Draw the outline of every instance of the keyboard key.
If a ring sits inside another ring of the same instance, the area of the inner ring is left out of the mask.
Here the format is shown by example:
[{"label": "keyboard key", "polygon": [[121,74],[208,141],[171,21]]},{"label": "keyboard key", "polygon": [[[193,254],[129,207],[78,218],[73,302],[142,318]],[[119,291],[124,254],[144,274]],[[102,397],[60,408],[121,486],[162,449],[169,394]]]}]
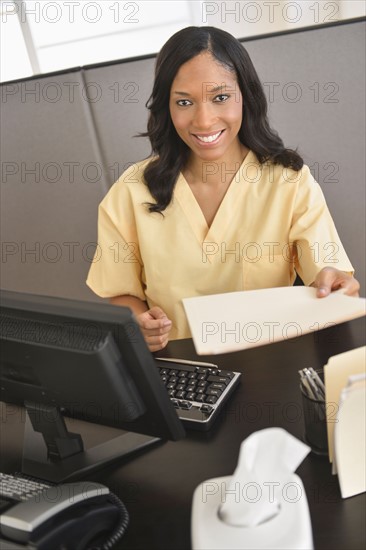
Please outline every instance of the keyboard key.
[{"label": "keyboard key", "polygon": [[189,401],[194,401],[196,396],[197,395],[193,392],[188,391],[186,394],[186,399],[191,400]]},{"label": "keyboard key", "polygon": [[209,387],[211,389],[216,389],[224,391],[223,390],[225,389],[226,385],[222,383],[211,383]]},{"label": "keyboard key", "polygon": [[206,368],[198,367],[196,372],[199,374],[206,374],[208,373],[208,369]]},{"label": "keyboard key", "polygon": [[213,395],[207,395],[209,396],[205,396],[205,401],[206,403],[215,404],[218,398],[219,397],[217,397]]},{"label": "keyboard key", "polygon": [[195,400],[197,402],[204,402],[206,397],[204,394],[197,394]]},{"label": "keyboard key", "polygon": [[184,399],[186,395],[186,392],[184,391],[177,391],[175,395],[176,398],[180,399]]},{"label": "keyboard key", "polygon": [[230,381],[230,379],[226,377],[220,376],[216,376],[210,375],[207,379],[208,382],[218,383],[222,383],[226,385],[228,385]]},{"label": "keyboard key", "polygon": [[[168,366],[166,365],[171,365],[172,367],[172,371],[173,369],[179,372],[183,371],[190,372],[196,372],[197,368],[195,365],[186,364],[178,362],[170,362],[161,361],[158,359],[156,359],[158,368],[166,368],[170,370]],[[164,367],[161,367],[163,363]]]},{"label": "keyboard key", "polygon": [[229,371],[218,370],[217,373],[218,376],[220,376],[232,379],[234,377],[234,373]]},{"label": "keyboard key", "polygon": [[208,413],[212,412],[214,409],[211,405],[207,404],[203,404],[200,409],[202,411]]},{"label": "keyboard key", "polygon": [[206,395],[214,395],[218,397],[222,394],[222,391],[220,390],[209,387],[206,391]]},{"label": "keyboard key", "polygon": [[192,404],[187,401],[179,401],[179,404],[180,408],[188,410],[192,407]]}]

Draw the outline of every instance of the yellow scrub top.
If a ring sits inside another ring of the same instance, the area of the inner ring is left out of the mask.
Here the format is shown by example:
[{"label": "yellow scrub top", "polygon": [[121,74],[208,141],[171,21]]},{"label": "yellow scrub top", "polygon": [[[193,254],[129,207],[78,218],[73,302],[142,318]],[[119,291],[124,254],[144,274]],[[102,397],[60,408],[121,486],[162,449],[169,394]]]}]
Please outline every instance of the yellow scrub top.
[{"label": "yellow scrub top", "polygon": [[354,272],[342,245],[327,207],[320,187],[305,164],[298,172],[280,165],[260,164],[255,154],[250,150],[234,177],[210,227],[207,222],[184,176],[180,174],[174,190],[173,200],[163,214],[149,212],[146,203],[155,202],[143,180],[143,171],[149,159],[135,164],[128,168],[111,188],[99,206],[98,223],[98,243],[86,284],[100,297],[112,297],[122,295],[133,295],[148,303],[149,307],[160,306],[172,321],[171,339],[187,338],[191,336],[181,299],[200,295],[292,285],[297,272],[306,285],[311,284],[322,267],[331,266],[346,272]]}]

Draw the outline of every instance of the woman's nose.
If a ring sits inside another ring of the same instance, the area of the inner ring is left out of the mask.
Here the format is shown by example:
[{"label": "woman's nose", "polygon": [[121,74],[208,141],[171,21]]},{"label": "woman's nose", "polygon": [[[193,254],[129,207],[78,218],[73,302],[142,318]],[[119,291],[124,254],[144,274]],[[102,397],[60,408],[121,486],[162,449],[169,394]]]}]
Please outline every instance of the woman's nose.
[{"label": "woman's nose", "polygon": [[193,122],[194,128],[198,131],[203,131],[211,129],[215,121],[216,117],[212,109],[212,105],[207,101],[203,101],[196,105]]}]

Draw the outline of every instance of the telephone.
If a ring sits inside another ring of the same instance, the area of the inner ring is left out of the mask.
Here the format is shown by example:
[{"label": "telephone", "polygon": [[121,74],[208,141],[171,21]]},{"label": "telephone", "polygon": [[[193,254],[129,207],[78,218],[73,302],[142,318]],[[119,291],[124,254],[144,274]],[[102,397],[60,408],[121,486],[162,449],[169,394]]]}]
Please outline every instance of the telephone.
[{"label": "telephone", "polygon": [[39,550],[78,550],[111,548],[123,535],[128,523],[128,514],[122,502],[105,486],[95,482],[82,481],[57,485],[51,485],[43,481],[19,476],[0,474],[0,549],[17,548],[35,548]]}]

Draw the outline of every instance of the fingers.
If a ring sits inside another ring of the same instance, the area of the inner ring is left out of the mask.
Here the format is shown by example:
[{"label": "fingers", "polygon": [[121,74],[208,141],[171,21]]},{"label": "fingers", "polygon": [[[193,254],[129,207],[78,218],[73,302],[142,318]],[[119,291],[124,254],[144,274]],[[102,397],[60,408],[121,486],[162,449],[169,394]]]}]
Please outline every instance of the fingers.
[{"label": "fingers", "polygon": [[334,282],[335,274],[333,268],[323,268],[318,274],[314,282],[314,286],[317,290],[317,297],[321,298],[327,296],[331,293]]},{"label": "fingers", "polygon": [[347,273],[338,270],[334,268],[323,268],[318,274],[313,284],[313,285],[317,290],[317,297],[321,298],[328,296],[331,292],[342,289],[345,294],[351,296],[358,296],[360,286],[357,280],[352,276]]},{"label": "fingers", "polygon": [[341,283],[340,287],[344,289],[344,294],[351,296],[358,297],[359,297],[360,284],[359,283],[353,276],[349,276]]},{"label": "fingers", "polygon": [[143,334],[150,351],[157,351],[164,348],[167,344],[169,340],[169,333],[172,327],[172,323],[161,308],[156,306],[137,316],[138,323]]}]

